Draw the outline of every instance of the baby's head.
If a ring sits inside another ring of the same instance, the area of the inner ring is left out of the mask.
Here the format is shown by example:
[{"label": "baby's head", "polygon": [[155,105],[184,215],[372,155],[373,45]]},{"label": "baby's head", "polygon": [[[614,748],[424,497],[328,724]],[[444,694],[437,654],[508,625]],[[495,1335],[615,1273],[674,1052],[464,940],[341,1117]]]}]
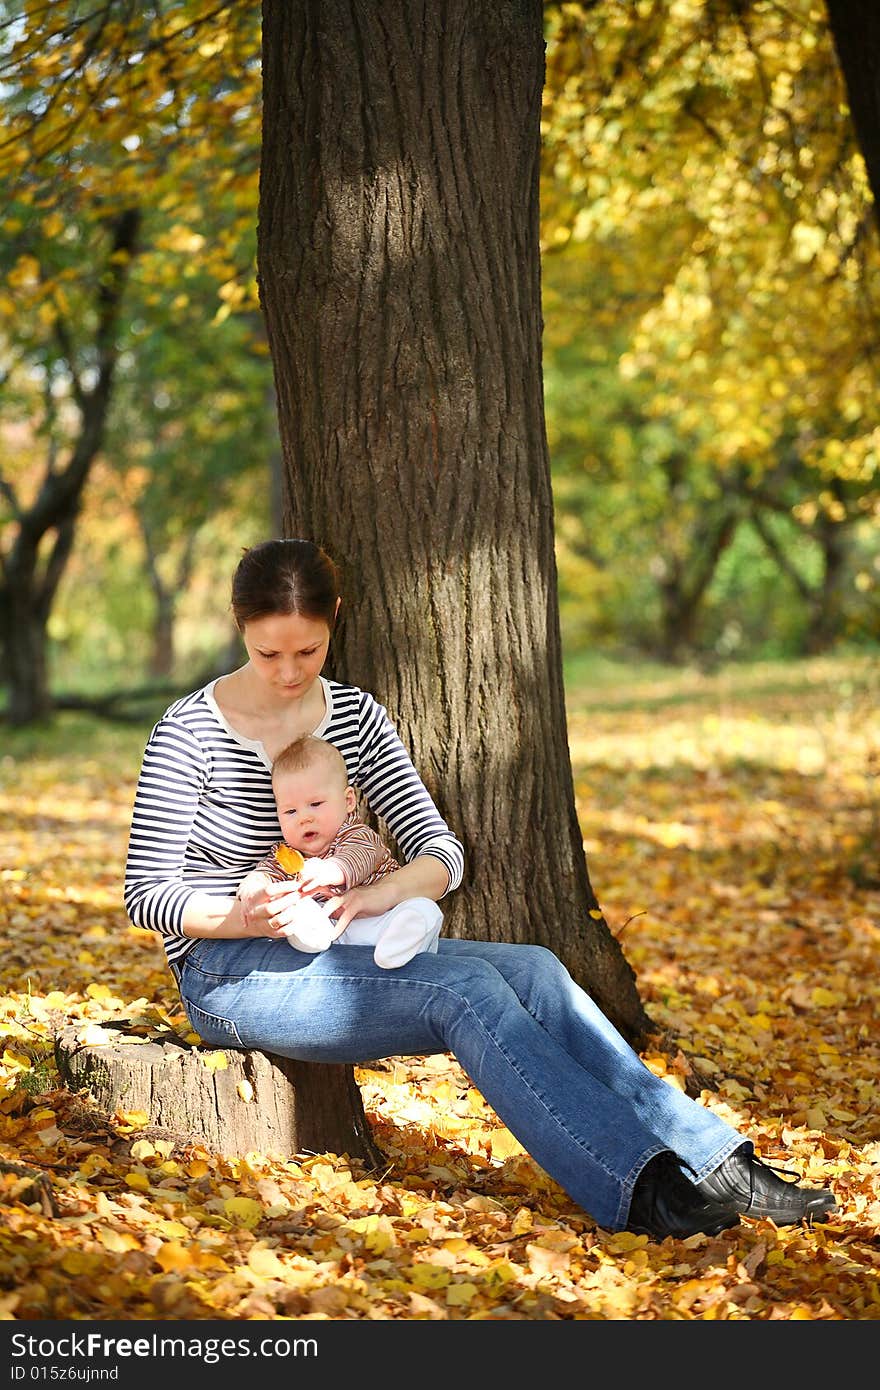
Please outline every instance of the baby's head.
[{"label": "baby's head", "polygon": [[303,735],[287,745],[273,761],[272,784],[284,841],[305,855],[316,856],[325,853],[348,814],[356,808],[356,794],[349,784],[345,760],[333,744],[313,735]]}]

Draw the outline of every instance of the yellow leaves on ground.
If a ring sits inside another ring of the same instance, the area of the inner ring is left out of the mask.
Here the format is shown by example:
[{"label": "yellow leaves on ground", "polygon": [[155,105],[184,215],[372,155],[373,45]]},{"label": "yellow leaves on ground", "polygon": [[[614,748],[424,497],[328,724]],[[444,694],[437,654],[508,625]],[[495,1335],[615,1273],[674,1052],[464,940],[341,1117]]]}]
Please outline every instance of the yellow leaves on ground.
[{"label": "yellow leaves on ground", "polygon": [[840,993],[820,987],[816,987],[810,991],[810,998],[813,1005],[819,1008],[833,1008],[842,1006],[847,1002],[845,994]]},{"label": "yellow leaves on ground", "polygon": [[[575,783],[593,885],[611,929],[629,922],[621,938],[659,1035],[643,1053],[647,1066],[673,1087],[696,1086],[703,1102],[750,1135],[761,1155],[816,1185],[833,1183],[843,1210],[827,1226],[786,1231],[754,1220],[717,1237],[665,1242],[598,1228],[531,1159],[451,1056],[403,1057],[374,1063],[356,1072],[385,1168],[368,1173],[343,1154],[300,1154],[283,1163],[254,1152],[234,1160],[154,1134],[143,1110],[98,1116],[87,1100],[57,1088],[51,1039],[60,1026],[113,1037],[121,1017],[147,1033],[190,1032],[155,936],[129,929],[118,902],[131,786],[120,786],[119,762],[66,749],[64,757],[1,765],[0,807],[7,825],[7,859],[0,876],[0,1137],[0,1256],[13,1288],[0,1299],[0,1317],[17,1319],[442,1319],[880,1320],[880,1151],[876,1123],[876,1019],[880,1005],[878,885],[853,875],[878,807],[869,783],[851,781],[877,732],[876,700],[862,725],[845,718],[832,670],[819,663],[806,690],[748,695],[748,720],[732,677],[692,691],[682,675],[677,699],[580,710],[571,696]],[[32,826],[73,803],[80,809],[64,826],[64,881],[55,878],[58,856],[45,857]],[[47,1175],[59,1210],[46,1216],[28,1173]],[[809,717],[825,751],[786,736]],[[206,1051],[208,1069],[223,1070],[226,1052]],[[736,725],[736,752],[726,756],[727,717]],[[109,809],[96,831],[88,800]],[[705,718],[706,688],[724,717]],[[141,734],[131,744],[131,780],[141,751]]]},{"label": "yellow leaves on ground", "polygon": [[259,1202],[247,1197],[236,1196],[225,1199],[223,1208],[224,1214],[235,1224],[253,1230],[259,1223],[263,1217],[263,1207]]}]

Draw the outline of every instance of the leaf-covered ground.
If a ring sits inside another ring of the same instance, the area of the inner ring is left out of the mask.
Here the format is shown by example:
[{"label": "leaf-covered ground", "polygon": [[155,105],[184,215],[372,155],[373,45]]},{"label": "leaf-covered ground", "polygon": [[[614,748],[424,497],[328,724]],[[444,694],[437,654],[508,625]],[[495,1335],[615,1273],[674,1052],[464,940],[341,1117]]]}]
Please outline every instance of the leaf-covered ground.
[{"label": "leaf-covered ground", "polygon": [[594,889],[634,968],[649,1013],[677,1044],[645,1053],[647,1064],[678,1086],[692,1066],[704,1102],[750,1134],[761,1154],[816,1184],[832,1183],[842,1208],[832,1223],[806,1230],[750,1220],[718,1237],[659,1242],[600,1229],[533,1164],[450,1057],[398,1058],[359,1073],[367,1110],[388,1163],[381,1172],[364,1172],[344,1155],[304,1155],[282,1164],[255,1153],[238,1161],[148,1137],[142,1114],[102,1117],[88,1101],[60,1090],[52,1061],[52,1036],[65,1024],[103,1025],[140,1015],[156,1029],[186,1026],[155,938],[128,926],[119,901],[130,802],[144,731],[98,728],[72,717],[37,735],[9,734],[0,770],[0,1317],[10,1320],[111,1319],[593,1319],[846,1320],[880,1318],[880,1127],[876,1104],[880,1001],[880,685],[876,663],[812,662],[705,677],[609,679],[569,691],[570,736],[579,810]]}]

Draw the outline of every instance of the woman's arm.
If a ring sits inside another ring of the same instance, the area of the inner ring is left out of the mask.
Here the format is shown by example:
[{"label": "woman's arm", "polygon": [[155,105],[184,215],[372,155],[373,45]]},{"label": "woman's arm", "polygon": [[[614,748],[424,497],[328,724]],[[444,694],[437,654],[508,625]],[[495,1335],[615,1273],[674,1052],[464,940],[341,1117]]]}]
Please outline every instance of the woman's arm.
[{"label": "woman's arm", "polygon": [[[359,757],[355,785],[363,792],[372,811],[381,818],[399,845],[407,862],[397,873],[402,874],[422,859],[437,861],[446,874],[439,875],[422,865],[415,875],[407,875],[401,896],[428,896],[437,900],[460,884],[463,876],[464,854],[463,846],[450,829],[426,789],[385,709],[365,691],[359,693]],[[419,892],[415,884],[435,888],[430,892]]]},{"label": "woman's arm", "polygon": [[[197,818],[202,812],[211,789],[211,761],[198,737],[181,721],[165,715],[153,729],[146,748],[135,795],[125,873],[124,900],[127,913],[135,925],[157,931],[167,938],[220,937],[225,938],[275,934],[274,926],[263,919],[249,920],[234,896],[233,884],[241,880],[242,868],[227,860],[228,848],[221,844],[222,831],[235,807],[220,807],[216,842],[211,840],[212,827],[201,826],[202,856],[209,873],[218,879],[218,892],[208,891],[185,880],[185,867],[192,848]],[[252,824],[244,834],[244,819],[235,836],[235,848],[253,832]],[[265,797],[274,817],[274,802],[267,774]]]},{"label": "woman's arm", "polygon": [[[238,898],[222,898],[194,891],[183,909],[181,923],[184,935],[191,938],[228,939],[261,936],[275,937],[280,935],[279,923],[263,914],[254,915]],[[264,889],[254,891],[250,896],[250,902],[259,902],[270,881],[267,877]],[[291,893],[290,886],[286,885],[288,898]]]},{"label": "woman's arm", "polygon": [[326,906],[327,913],[334,917],[336,935],[340,934],[357,916],[380,915],[408,898],[423,897],[438,902],[449,889],[449,875],[442,862],[431,854],[420,856],[372,884],[354,888],[329,900]]},{"label": "woman's arm", "polygon": [[183,883],[183,862],[206,777],[206,762],[198,741],[188,729],[165,716],[154,726],[146,747],[136,789],[130,829],[124,881],[124,905],[132,924],[170,936],[183,937],[183,914],[193,890]]}]

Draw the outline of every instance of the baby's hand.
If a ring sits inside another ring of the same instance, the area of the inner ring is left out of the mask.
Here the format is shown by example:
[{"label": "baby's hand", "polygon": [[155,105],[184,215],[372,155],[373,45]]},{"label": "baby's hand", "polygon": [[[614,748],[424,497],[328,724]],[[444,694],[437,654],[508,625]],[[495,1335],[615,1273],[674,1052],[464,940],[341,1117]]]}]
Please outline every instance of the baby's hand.
[{"label": "baby's hand", "polygon": [[304,896],[310,896],[326,888],[341,888],[345,886],[345,876],[343,867],[337,859],[315,857],[307,859],[297,881],[297,885]]}]

